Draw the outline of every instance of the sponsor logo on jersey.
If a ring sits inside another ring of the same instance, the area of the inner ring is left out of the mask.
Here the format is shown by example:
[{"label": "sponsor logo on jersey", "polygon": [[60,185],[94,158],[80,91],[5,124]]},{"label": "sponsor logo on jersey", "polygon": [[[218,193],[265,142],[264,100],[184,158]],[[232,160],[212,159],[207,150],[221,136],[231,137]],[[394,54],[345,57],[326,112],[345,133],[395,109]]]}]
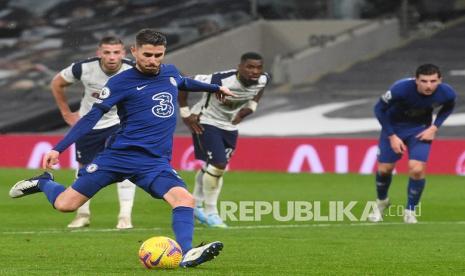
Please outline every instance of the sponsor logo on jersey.
[{"label": "sponsor logo on jersey", "polygon": [[147,85],[145,85],[141,86],[140,87],[138,86],[136,87],[137,91],[139,91],[145,88]]},{"label": "sponsor logo on jersey", "polygon": [[173,97],[170,93],[166,92],[160,92],[162,93],[155,94],[152,98],[156,103],[156,105],[152,108],[152,112],[155,116],[163,118],[171,117],[174,113],[175,108],[174,107],[173,101]]}]

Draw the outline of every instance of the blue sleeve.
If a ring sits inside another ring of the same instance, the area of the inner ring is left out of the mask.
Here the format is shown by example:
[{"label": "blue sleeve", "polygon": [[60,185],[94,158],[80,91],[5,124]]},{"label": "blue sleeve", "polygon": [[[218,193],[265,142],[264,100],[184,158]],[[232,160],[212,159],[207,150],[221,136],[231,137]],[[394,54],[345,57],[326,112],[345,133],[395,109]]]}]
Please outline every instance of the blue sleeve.
[{"label": "blue sleeve", "polygon": [[65,150],[78,139],[92,130],[92,129],[102,116],[106,112],[98,106],[94,105],[91,110],[76,123],[66,135],[53,149],[61,153]]},{"label": "blue sleeve", "polygon": [[72,73],[74,77],[78,80],[81,80],[82,70],[82,62],[79,62],[72,65]]},{"label": "blue sleeve", "polygon": [[195,92],[205,92],[203,91],[215,93],[219,91],[220,86],[216,84],[212,84],[204,83],[199,81],[184,77],[180,76],[181,77],[177,80],[178,82],[178,89],[183,90]]},{"label": "blue sleeve", "polygon": [[455,101],[449,101],[442,106],[438,113],[434,122],[434,124],[438,129],[453,111],[455,106]]},{"label": "blue sleeve", "polygon": [[377,103],[374,108],[374,112],[376,117],[380,123],[383,129],[388,135],[389,136],[395,134],[389,117],[387,111],[389,107],[388,102],[387,104],[384,100],[380,99]]}]

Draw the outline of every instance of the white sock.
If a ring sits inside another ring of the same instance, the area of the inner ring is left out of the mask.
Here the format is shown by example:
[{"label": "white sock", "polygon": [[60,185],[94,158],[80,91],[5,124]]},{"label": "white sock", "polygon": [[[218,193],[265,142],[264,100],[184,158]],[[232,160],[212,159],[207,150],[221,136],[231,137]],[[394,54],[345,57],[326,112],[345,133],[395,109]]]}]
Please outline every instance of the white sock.
[{"label": "white sock", "polygon": [[197,172],[195,176],[195,183],[193,191],[193,195],[195,200],[195,203],[196,207],[200,208],[203,207],[204,196],[203,191],[203,184],[202,180],[205,168],[203,168]]},{"label": "white sock", "polygon": [[218,213],[217,206],[217,201],[223,184],[222,177],[224,170],[215,167],[211,165],[208,165],[202,179],[203,183],[203,189],[205,208],[205,213],[208,217],[208,215]]},{"label": "white sock", "polygon": [[83,205],[77,209],[77,215],[80,216],[78,215],[90,216],[90,199],[86,202]]},{"label": "white sock", "polygon": [[132,208],[133,206],[134,198],[136,187],[137,186],[128,180],[125,180],[122,182],[117,183],[117,190],[119,199],[120,207],[119,217],[131,217]]}]

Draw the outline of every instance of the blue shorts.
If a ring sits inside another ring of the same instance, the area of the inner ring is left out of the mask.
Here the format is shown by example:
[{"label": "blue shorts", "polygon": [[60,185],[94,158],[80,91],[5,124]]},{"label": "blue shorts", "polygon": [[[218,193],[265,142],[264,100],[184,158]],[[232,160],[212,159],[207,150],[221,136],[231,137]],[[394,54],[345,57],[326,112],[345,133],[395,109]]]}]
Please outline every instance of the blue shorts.
[{"label": "blue shorts", "polygon": [[229,131],[221,129],[211,125],[203,124],[202,125],[204,129],[203,133],[199,135],[193,133],[193,140],[195,155],[196,159],[202,160],[210,164],[227,164],[233,153],[236,147],[238,135],[238,131]]},{"label": "blue shorts", "polygon": [[90,132],[79,139],[75,142],[76,152],[76,160],[81,164],[89,164],[95,157],[95,156],[105,148],[106,143],[107,139],[121,126],[118,124],[107,128],[91,130]]},{"label": "blue shorts", "polygon": [[[400,128],[394,129],[396,134],[404,143],[407,147],[408,152],[409,160],[416,160],[424,162],[427,162],[429,155],[431,147],[431,141],[420,141],[418,138],[414,137],[427,128],[424,126],[417,126],[419,127],[404,128]],[[394,163],[401,159],[402,154],[398,154],[394,152],[390,145],[389,139],[387,134],[382,130],[380,137],[378,146],[379,148],[378,158],[378,162],[383,163]]]},{"label": "blue shorts", "polygon": [[168,159],[164,158],[159,158],[144,152],[135,150],[121,150],[105,149],[89,164],[79,170],[78,177],[71,187],[75,190],[89,198],[93,197],[99,190],[113,183],[122,181],[127,178],[155,198],[162,198],[172,187],[181,187],[186,188],[185,183],[177,173],[171,166]]}]

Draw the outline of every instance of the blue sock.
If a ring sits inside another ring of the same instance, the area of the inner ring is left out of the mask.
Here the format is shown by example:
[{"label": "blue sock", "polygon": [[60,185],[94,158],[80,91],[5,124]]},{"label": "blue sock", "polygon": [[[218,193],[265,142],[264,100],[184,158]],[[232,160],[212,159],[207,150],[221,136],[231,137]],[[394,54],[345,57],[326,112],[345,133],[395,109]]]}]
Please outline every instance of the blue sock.
[{"label": "blue sock", "polygon": [[378,173],[380,172],[377,172],[376,175],[376,182],[377,198],[381,200],[383,200],[387,198],[388,189],[389,189],[392,180],[392,176],[391,174],[383,176]]},{"label": "blue sock", "polygon": [[183,254],[184,254],[192,248],[192,243],[194,228],[194,210],[190,207],[180,206],[172,209],[172,226],[176,239],[176,240],[181,247]]},{"label": "blue sock", "polygon": [[54,206],[54,203],[59,194],[61,194],[66,188],[62,185],[58,183],[48,179],[40,179],[39,182],[39,188],[46,196],[49,202]]},{"label": "blue sock", "polygon": [[415,180],[411,178],[409,178],[408,189],[408,194],[407,209],[412,210],[414,210],[416,205],[418,205],[423,190],[425,185],[425,179]]}]

